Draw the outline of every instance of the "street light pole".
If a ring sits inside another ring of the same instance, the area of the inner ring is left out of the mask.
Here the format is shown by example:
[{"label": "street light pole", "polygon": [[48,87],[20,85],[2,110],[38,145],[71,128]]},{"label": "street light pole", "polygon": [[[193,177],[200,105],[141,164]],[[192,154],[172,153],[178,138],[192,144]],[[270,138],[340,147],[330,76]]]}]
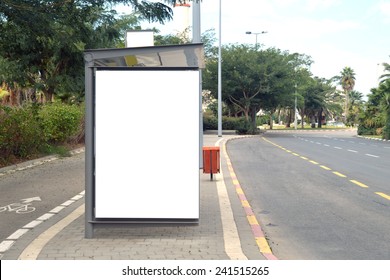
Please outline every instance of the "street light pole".
[{"label": "street light pole", "polygon": [[258,47],[258,36],[259,34],[263,34],[268,33],[267,31],[255,32],[247,31],[246,34],[251,35],[252,35],[252,34],[256,36],[256,41],[255,48],[257,51]]},{"label": "street light pole", "polygon": [[222,55],[221,34],[221,18],[222,14],[221,9],[221,0],[219,0],[219,37],[218,58],[218,137],[222,137],[222,72],[221,74],[222,68],[222,64],[221,66],[222,60]]}]

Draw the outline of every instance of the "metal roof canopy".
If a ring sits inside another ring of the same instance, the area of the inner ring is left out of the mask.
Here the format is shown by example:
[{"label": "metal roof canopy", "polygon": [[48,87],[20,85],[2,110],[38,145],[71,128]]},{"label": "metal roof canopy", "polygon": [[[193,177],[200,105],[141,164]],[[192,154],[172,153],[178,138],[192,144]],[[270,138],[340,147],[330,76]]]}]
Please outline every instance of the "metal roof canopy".
[{"label": "metal roof canopy", "polygon": [[173,67],[196,67],[201,69],[205,68],[203,43],[199,43],[197,44],[169,45],[161,46],[155,46],[131,48],[105,49],[86,50],[84,53],[85,62],[91,67]]},{"label": "metal roof canopy", "polygon": [[[205,68],[203,43],[196,43],[194,44],[155,46],[129,48],[107,49],[97,49],[87,50],[84,52],[85,70],[85,96],[86,108],[85,131],[85,236],[87,238],[93,238],[95,225],[104,224],[107,226],[112,223],[116,223],[119,221],[107,221],[101,224],[95,217],[95,203],[94,199],[95,193],[95,127],[95,73],[96,69],[122,68],[152,70],[156,70],[156,68],[174,68],[183,70],[196,68],[201,69]],[[199,92],[199,122],[201,123],[202,110],[201,107],[202,101],[201,92]],[[201,124],[199,127],[199,139],[202,139],[203,135]],[[201,72],[199,72],[199,82],[201,83]],[[201,150],[199,156],[201,157]]]}]

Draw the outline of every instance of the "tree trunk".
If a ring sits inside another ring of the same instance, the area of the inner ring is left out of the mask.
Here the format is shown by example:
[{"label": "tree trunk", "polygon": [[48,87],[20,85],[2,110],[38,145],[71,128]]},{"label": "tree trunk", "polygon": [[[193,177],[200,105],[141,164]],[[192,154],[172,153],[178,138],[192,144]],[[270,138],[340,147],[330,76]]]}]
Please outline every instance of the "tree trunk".
[{"label": "tree trunk", "polygon": [[301,115],[301,128],[304,129],[304,122],[305,110],[306,109],[302,108]]},{"label": "tree trunk", "polygon": [[319,113],[318,114],[318,128],[322,128],[322,115],[323,109],[320,109]]}]

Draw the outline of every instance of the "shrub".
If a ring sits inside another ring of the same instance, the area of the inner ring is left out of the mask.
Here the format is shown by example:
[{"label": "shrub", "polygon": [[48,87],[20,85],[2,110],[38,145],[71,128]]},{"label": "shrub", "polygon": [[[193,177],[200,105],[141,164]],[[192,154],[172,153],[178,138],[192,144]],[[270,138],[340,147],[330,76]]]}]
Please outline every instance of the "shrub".
[{"label": "shrub", "polygon": [[[222,129],[225,130],[235,130],[245,134],[250,129],[246,127],[247,123],[245,119],[246,118],[240,117],[242,118],[222,116]],[[218,118],[213,115],[209,114],[204,114],[203,119],[203,130],[217,130],[218,128]]]},{"label": "shrub", "polygon": [[4,159],[8,159],[11,155],[19,157],[26,157],[37,152],[40,147],[43,143],[42,133],[37,116],[37,110],[36,106],[30,105],[29,106],[19,107],[6,107],[4,106],[0,107],[0,156]]},{"label": "shrub", "polygon": [[357,132],[358,135],[376,135],[376,128],[374,127],[365,127],[365,126],[361,124],[362,125],[359,125]]},{"label": "shrub", "polygon": [[74,105],[70,105],[59,103],[54,103],[50,104],[46,104],[39,112],[39,117],[41,121],[41,124],[45,141],[52,143],[57,143],[66,142],[68,139],[79,131],[79,127],[83,114],[82,107]]}]

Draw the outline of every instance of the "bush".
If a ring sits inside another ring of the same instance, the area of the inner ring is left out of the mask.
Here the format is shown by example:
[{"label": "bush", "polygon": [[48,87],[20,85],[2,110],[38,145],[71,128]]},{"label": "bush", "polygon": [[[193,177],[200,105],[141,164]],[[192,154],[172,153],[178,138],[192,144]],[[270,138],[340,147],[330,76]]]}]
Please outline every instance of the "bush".
[{"label": "bush", "polygon": [[80,122],[83,116],[83,108],[75,105],[70,105],[59,103],[54,103],[43,106],[39,112],[39,116],[41,123],[44,139],[49,143],[60,143],[68,141],[70,138],[72,136],[78,132],[80,127]]},{"label": "bush", "polygon": [[359,125],[357,132],[358,135],[376,135],[376,128],[374,127],[370,128],[372,127],[366,127],[363,125]]},{"label": "bush", "polygon": [[[245,134],[244,132],[248,130],[246,127],[246,122],[245,118],[228,117],[224,116],[222,118],[222,129],[225,130],[234,130],[242,132]],[[203,119],[203,130],[217,130],[218,128],[218,119],[214,115],[208,114],[204,114]]]},{"label": "bush", "polygon": [[4,106],[0,107],[0,156],[5,160],[12,155],[18,157],[26,157],[37,152],[43,143],[42,133],[37,116],[37,110],[36,106],[30,105],[29,106],[19,107],[6,107]]}]

